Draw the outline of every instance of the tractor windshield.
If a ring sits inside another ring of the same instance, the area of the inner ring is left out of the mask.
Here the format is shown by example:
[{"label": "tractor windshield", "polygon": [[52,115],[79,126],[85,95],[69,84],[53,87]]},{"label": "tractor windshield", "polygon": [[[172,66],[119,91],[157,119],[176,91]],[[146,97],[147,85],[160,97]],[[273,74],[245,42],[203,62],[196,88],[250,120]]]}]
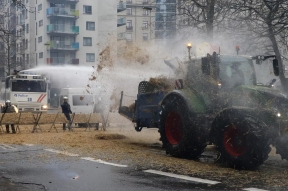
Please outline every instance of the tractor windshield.
[{"label": "tractor windshield", "polygon": [[220,56],[220,60],[219,69],[220,69],[219,74],[220,80],[223,87],[228,88],[233,88],[242,85],[255,85],[255,75],[253,67],[252,61],[247,58],[239,56],[228,56],[222,55],[224,56]]}]

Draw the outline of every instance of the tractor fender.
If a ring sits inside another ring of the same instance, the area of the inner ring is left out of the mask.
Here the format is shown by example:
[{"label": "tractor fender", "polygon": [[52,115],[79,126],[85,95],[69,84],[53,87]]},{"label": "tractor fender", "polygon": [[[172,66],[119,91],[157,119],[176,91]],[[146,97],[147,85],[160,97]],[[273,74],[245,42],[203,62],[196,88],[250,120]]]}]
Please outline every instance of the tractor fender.
[{"label": "tractor fender", "polygon": [[168,98],[172,95],[174,96],[176,95],[185,102],[185,103],[189,110],[190,111],[195,114],[200,113],[204,113],[207,111],[207,107],[203,99],[195,92],[191,90],[174,90],[165,95],[160,104],[161,105],[164,100]]}]

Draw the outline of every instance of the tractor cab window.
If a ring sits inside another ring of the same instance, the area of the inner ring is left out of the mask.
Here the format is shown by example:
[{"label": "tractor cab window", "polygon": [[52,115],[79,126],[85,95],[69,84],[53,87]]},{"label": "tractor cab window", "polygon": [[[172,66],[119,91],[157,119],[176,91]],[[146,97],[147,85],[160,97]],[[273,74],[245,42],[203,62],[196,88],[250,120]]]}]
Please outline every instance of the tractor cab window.
[{"label": "tractor cab window", "polygon": [[234,56],[220,56],[220,60],[221,62],[219,66],[220,72],[219,70],[219,75],[222,86],[226,88],[233,88],[242,85],[254,85],[255,83],[255,76],[252,64],[252,62],[248,60],[248,59],[244,57]]}]

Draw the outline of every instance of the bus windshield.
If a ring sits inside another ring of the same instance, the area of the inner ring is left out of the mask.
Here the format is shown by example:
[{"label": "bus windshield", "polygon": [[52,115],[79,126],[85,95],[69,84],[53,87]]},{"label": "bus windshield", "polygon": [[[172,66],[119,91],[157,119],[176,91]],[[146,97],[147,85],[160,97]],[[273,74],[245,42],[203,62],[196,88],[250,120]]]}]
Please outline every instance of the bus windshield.
[{"label": "bus windshield", "polygon": [[220,56],[220,61],[221,63],[219,64],[220,72],[219,74],[222,85],[223,86],[227,88],[233,88],[242,85],[255,85],[256,82],[255,75],[253,67],[253,63],[248,59],[244,57],[236,56]]},{"label": "bus windshield", "polygon": [[18,92],[46,92],[46,82],[44,81],[38,81],[22,80],[18,80],[16,81],[12,81],[12,84],[11,91]]}]

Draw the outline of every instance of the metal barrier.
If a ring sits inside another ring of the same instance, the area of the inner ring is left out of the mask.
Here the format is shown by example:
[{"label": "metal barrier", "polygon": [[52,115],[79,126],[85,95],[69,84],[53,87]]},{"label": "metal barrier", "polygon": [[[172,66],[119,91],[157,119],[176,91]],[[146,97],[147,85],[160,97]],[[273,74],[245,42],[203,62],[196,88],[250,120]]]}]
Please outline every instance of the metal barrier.
[{"label": "metal barrier", "polygon": [[[58,133],[56,126],[54,125],[58,124],[69,123],[64,114],[60,113],[54,114],[49,114],[40,112],[38,113],[33,113],[29,112],[25,113],[21,113],[0,113],[0,126],[2,133],[4,132],[3,127],[3,125],[9,124],[14,124],[17,133],[17,130],[20,134],[20,130],[19,125],[33,125],[32,133],[33,132],[38,132],[39,129],[42,133],[41,125],[48,124],[52,124],[48,132],[50,132],[53,127]],[[72,123],[78,123],[87,124],[85,131],[86,131],[88,127],[90,131],[90,125],[96,123],[103,123],[103,121],[100,113],[96,113],[92,114],[73,114],[71,115],[71,119]]]}]

